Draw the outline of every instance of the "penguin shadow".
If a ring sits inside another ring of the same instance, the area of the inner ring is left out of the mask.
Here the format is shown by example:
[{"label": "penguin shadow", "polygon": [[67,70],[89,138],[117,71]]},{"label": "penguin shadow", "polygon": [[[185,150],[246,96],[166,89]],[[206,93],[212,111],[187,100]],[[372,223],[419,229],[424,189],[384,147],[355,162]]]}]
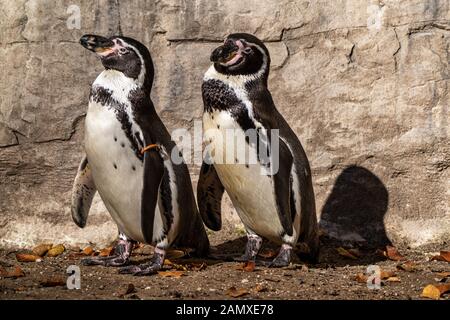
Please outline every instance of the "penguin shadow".
[{"label": "penguin shadow", "polygon": [[[349,166],[343,170],[336,180],[332,190],[323,207],[319,224],[323,234],[321,238],[322,247],[320,262],[336,265],[352,265],[371,264],[386,259],[382,256],[375,253],[376,249],[392,244],[386,233],[384,222],[384,217],[387,211],[389,200],[389,193],[381,180],[368,169],[358,166]],[[358,248],[361,254],[357,259],[353,260],[343,257],[336,252],[338,247],[350,248],[348,247]]]}]

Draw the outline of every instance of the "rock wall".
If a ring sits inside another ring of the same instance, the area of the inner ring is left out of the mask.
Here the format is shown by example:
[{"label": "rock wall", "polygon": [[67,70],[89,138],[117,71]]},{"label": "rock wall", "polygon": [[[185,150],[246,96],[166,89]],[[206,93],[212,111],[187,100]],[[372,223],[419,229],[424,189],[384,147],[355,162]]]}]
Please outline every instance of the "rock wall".
[{"label": "rock wall", "polygon": [[[100,245],[114,238],[117,231],[98,198],[94,204],[87,227],[81,231],[72,223],[69,212],[70,190],[82,152],[83,127],[90,85],[102,68],[97,59],[78,44],[79,37],[87,32],[105,35],[121,34],[134,37],[150,47],[156,67],[156,78],[152,98],[160,115],[170,129],[183,128],[192,129],[202,113],[200,86],[203,74],[208,69],[210,52],[229,32],[251,32],[266,42],[273,60],[269,85],[276,104],[300,137],[311,162],[320,225],[330,236],[372,243],[390,242],[414,246],[450,241],[449,118],[450,3],[446,0],[325,1],[261,0],[176,0],[142,1],[99,0],[93,1],[0,0],[0,7],[0,212],[0,246],[25,246],[44,241],[79,244],[91,241]],[[235,223],[236,217],[227,201],[228,221]],[[198,166],[191,166],[193,181],[197,179]]]}]

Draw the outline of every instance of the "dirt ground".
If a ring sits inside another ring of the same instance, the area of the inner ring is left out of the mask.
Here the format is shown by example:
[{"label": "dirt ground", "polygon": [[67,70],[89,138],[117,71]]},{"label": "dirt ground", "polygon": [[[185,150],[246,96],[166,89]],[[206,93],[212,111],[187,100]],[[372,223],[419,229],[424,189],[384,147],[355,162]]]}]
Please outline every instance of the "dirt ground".
[{"label": "dirt ground", "polygon": [[[0,278],[0,299],[203,299],[391,299],[420,299],[423,288],[429,284],[450,283],[450,278],[442,278],[441,272],[450,272],[450,263],[443,261],[430,261],[430,257],[447,248],[430,247],[419,251],[406,248],[398,248],[405,260],[414,262],[413,269],[409,271],[399,270],[397,266],[402,261],[394,261],[387,259],[373,249],[358,247],[360,257],[353,259],[340,255],[337,249],[343,245],[322,236],[322,248],[320,262],[315,265],[306,264],[297,259],[287,268],[273,269],[257,265],[253,272],[239,270],[243,263],[230,261],[232,257],[242,254],[246,238],[238,237],[231,241],[224,241],[222,236],[214,234],[211,237],[213,259],[200,260],[187,256],[180,258],[180,251],[171,251],[168,256],[170,265],[165,266],[164,271],[172,272],[143,277],[118,274],[117,268],[96,266],[81,266],[81,290],[68,290],[65,284],[67,278],[66,269],[71,265],[79,265],[80,255],[77,249],[68,249],[58,257],[44,257],[41,262],[18,262],[15,255],[17,251],[0,251],[0,266],[5,270],[14,270],[15,266],[20,266],[25,275],[17,278]],[[355,278],[358,273],[365,273],[368,265],[377,264],[384,272],[393,272],[388,280],[383,280],[380,290],[369,290],[365,281],[358,282]],[[132,264],[149,260],[151,247],[140,247],[132,257]],[[269,256],[275,248],[266,243],[262,252]],[[444,294],[441,299],[450,300],[450,294]],[[346,248],[353,246],[347,243]]]}]

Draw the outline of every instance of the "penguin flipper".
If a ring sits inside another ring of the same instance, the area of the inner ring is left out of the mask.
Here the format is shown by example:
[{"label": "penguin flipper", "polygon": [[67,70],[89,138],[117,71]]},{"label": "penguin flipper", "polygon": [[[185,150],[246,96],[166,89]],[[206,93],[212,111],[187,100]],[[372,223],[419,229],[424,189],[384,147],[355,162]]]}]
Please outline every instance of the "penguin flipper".
[{"label": "penguin flipper", "polygon": [[223,195],[225,189],[221,182],[213,165],[203,162],[201,167],[197,190],[197,200],[200,213],[205,225],[212,230],[219,231],[222,225],[221,216],[221,202]]},{"label": "penguin flipper", "polygon": [[291,209],[292,209],[291,196],[292,187],[291,182],[291,173],[294,161],[291,151],[283,140],[279,137],[279,161],[277,171],[272,176],[273,181],[275,198],[276,202],[278,215],[285,232],[288,236],[293,236],[293,225]]},{"label": "penguin flipper", "polygon": [[87,219],[92,202],[94,196],[97,190],[95,185],[90,167],[86,156],[84,156],[80,163],[77,174],[75,178],[72,191],[71,206],[71,213],[73,221],[81,228],[82,228],[86,225]]},{"label": "penguin flipper", "polygon": [[164,172],[164,165],[163,160],[167,155],[164,148],[158,145],[156,149],[160,151],[152,150],[146,151],[144,154],[144,174],[143,187],[141,199],[141,228],[145,242],[148,243],[153,243],[153,230],[155,214],[155,210],[158,202],[159,190]]}]

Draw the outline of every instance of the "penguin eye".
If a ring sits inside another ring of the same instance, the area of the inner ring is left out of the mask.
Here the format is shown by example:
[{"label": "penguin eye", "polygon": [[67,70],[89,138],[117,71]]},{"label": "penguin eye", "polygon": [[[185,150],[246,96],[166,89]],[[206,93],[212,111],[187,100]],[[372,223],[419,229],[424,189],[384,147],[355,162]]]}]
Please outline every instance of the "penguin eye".
[{"label": "penguin eye", "polygon": [[244,47],[243,53],[248,55],[252,53],[253,51],[253,49],[249,46],[245,48]]},{"label": "penguin eye", "polygon": [[124,55],[129,53],[130,51],[126,48],[120,48],[119,50],[119,54]]}]

